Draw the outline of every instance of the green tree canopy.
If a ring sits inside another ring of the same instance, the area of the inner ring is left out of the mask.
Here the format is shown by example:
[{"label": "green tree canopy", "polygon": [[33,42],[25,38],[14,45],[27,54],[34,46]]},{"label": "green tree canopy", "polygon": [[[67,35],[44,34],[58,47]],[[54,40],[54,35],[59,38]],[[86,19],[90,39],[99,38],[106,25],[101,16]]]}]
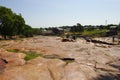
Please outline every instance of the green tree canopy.
[{"label": "green tree canopy", "polygon": [[79,23],[77,23],[77,25],[72,26],[70,31],[73,32],[83,32],[84,31],[84,27]]},{"label": "green tree canopy", "polygon": [[22,33],[23,29],[23,28],[25,24],[24,17],[23,19],[21,15],[18,15],[14,13],[13,12],[11,9],[1,6],[0,7],[0,33],[4,38],[5,40],[8,36],[9,38],[16,35],[20,35]]},{"label": "green tree canopy", "polygon": [[17,30],[16,29],[17,33],[15,34],[20,35],[23,33],[23,30],[25,26],[24,27],[25,23],[24,18],[20,15],[22,14],[16,15],[18,14],[14,14],[14,26]]},{"label": "green tree canopy", "polygon": [[23,31],[23,35],[26,37],[32,37],[33,35],[33,30],[31,26],[27,25],[25,25]]}]

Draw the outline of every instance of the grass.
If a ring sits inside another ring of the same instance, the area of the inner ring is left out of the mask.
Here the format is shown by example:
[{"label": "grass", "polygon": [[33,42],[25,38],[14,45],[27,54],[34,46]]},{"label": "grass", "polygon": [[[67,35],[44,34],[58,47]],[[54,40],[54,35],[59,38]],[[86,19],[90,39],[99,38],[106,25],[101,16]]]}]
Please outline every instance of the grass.
[{"label": "grass", "polygon": [[18,53],[22,53],[26,54],[25,58],[23,59],[27,61],[35,58],[40,56],[41,57],[48,59],[59,59],[65,62],[67,63],[65,64],[68,64],[74,62],[74,59],[70,58],[60,58],[60,56],[54,54],[50,55],[37,54],[36,52],[32,51],[21,51],[18,49],[9,49],[6,51],[11,52]]},{"label": "grass", "polygon": [[[82,36],[86,36],[97,37],[101,37],[104,36],[102,37],[106,36],[106,32],[108,32],[108,30],[107,29],[99,30],[96,29],[92,30],[86,30],[86,29],[82,32],[66,32],[69,34],[76,34],[77,36],[81,35]],[[65,37],[65,36],[66,35],[62,36]]]},{"label": "grass", "polygon": [[24,59],[27,61],[35,58],[41,56],[41,54],[36,54],[35,52],[29,51],[28,52],[24,51],[23,53],[27,55],[26,56]]},{"label": "grass", "polygon": [[18,49],[7,49],[8,52],[13,52],[17,53],[21,51]]},{"label": "grass", "polygon": [[90,35],[95,37],[99,37],[100,36],[105,35],[106,32],[108,32],[108,30],[91,30],[93,31],[83,30],[85,31],[81,34],[84,35],[88,35],[89,36]]},{"label": "grass", "polygon": [[33,59],[37,57],[42,56],[42,54],[37,54],[36,52],[32,51],[21,51],[17,49],[9,49],[6,51],[11,52],[18,53],[22,53],[26,54],[25,58],[23,58],[27,61]]}]

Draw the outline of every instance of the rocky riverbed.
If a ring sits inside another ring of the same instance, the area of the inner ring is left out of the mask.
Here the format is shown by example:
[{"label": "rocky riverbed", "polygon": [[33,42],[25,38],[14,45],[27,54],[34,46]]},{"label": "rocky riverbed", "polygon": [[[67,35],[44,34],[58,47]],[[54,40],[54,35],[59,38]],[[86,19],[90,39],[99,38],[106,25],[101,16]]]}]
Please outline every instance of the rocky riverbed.
[{"label": "rocky riverbed", "polygon": [[[17,40],[8,40],[0,41],[0,80],[120,80],[120,46],[118,45],[109,45],[96,43],[86,42],[84,39],[80,38],[75,42],[61,42],[61,38],[59,37],[53,37],[37,36],[37,37],[21,39]],[[25,59],[24,59],[26,55],[24,52],[34,52],[35,54],[42,55],[32,59],[26,61]],[[103,38],[105,39],[100,38],[99,40],[108,41],[106,40],[110,41],[110,39],[108,38]],[[17,52],[17,54],[15,50],[19,51]]]}]

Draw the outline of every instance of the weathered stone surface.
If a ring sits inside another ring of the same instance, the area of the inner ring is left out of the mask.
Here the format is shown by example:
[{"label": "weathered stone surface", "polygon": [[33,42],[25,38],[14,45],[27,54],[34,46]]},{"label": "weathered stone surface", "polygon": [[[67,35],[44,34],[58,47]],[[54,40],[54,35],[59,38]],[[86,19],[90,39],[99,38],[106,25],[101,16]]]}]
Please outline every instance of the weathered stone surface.
[{"label": "weathered stone surface", "polygon": [[0,74],[4,72],[5,66],[6,63],[1,59],[3,58],[0,58]]},{"label": "weathered stone surface", "polygon": [[37,58],[33,60],[28,61],[27,65],[28,64],[39,65],[37,66],[42,65],[46,65],[51,77],[52,77],[53,80],[66,80],[64,71],[64,67],[66,64],[66,63],[58,59],[46,59],[38,57],[39,58]]},{"label": "weathered stone surface", "polygon": [[[32,60],[27,63],[26,65],[13,67],[14,68],[7,68],[4,73],[6,75],[1,76],[7,79],[4,80],[66,80],[64,72],[64,68],[65,64],[63,61],[59,60],[55,59],[57,60],[51,60],[45,59],[38,57],[40,58],[37,58],[32,61]],[[13,73],[15,74],[10,74]]]},{"label": "weathered stone surface", "polygon": [[83,80],[91,80],[96,77],[97,77],[97,73],[96,73],[94,68],[91,66],[84,64],[71,63],[71,65],[70,63],[67,67],[66,65],[66,76],[68,80],[80,80],[78,79]]},{"label": "weathered stone surface", "polygon": [[120,61],[116,61],[116,62],[109,63],[109,66],[116,68],[120,71]]},{"label": "weathered stone surface", "polygon": [[84,72],[81,70],[79,65],[77,64],[69,64],[69,65],[65,67],[66,79],[69,80],[80,80],[78,79],[83,80],[87,80],[87,78]]},{"label": "weathered stone surface", "polygon": [[[32,38],[31,38],[15,41],[14,40],[10,41],[1,41],[0,44],[2,47],[0,50],[0,58],[2,58],[9,62],[6,64],[3,63],[3,61],[1,62],[0,63],[2,73],[0,75],[0,80],[107,80],[105,79],[106,77],[110,80],[119,80],[120,78],[118,78],[120,73],[120,64],[119,66],[120,60],[120,47],[116,46],[111,46],[91,43],[87,42],[86,44],[85,40],[81,39],[77,39],[77,42],[67,42],[63,43],[58,37],[47,37],[40,36]],[[48,55],[50,56],[44,57],[43,56],[27,61],[25,61],[24,58],[26,55],[22,53],[17,53],[9,52],[5,49],[11,50],[9,49],[17,49],[21,51],[33,51],[37,53],[37,54]],[[75,60],[73,61],[68,61],[63,60],[60,58],[71,58]],[[56,58],[52,59],[53,54],[54,56],[56,55],[60,57],[54,57]],[[49,59],[47,58],[50,57]]]},{"label": "weathered stone surface", "polygon": [[101,64],[96,64],[96,68],[104,71],[113,72],[119,72],[119,70],[113,67],[107,65]]},{"label": "weathered stone surface", "polygon": [[26,55],[22,53],[17,53],[7,52],[6,50],[2,49],[0,49],[0,54],[2,59],[6,60],[7,62],[6,66],[11,67],[15,66],[19,66],[24,65],[26,61],[25,62],[24,58]]},{"label": "weathered stone surface", "polygon": [[16,67],[9,69],[5,69],[7,70],[3,73],[6,75],[2,75],[6,78],[8,78],[5,80],[52,80],[52,79],[49,72],[47,68],[47,66],[43,65],[38,65],[40,66],[36,65],[26,64],[28,65],[25,65],[20,67]]}]

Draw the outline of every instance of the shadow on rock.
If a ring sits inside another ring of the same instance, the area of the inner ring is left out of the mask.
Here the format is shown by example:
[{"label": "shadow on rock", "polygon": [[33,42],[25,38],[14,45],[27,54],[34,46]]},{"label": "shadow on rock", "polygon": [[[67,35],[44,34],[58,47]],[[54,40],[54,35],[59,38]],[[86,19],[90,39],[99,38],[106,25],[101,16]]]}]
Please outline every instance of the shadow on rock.
[{"label": "shadow on rock", "polygon": [[101,75],[98,77],[92,80],[120,80],[120,74],[109,74],[107,75]]},{"label": "shadow on rock", "polygon": [[109,65],[120,70],[120,65],[111,64]]},{"label": "shadow on rock", "polygon": [[112,45],[117,45],[115,44],[106,42],[98,40],[95,40],[89,37],[82,37],[88,42],[97,43],[101,44]]}]

